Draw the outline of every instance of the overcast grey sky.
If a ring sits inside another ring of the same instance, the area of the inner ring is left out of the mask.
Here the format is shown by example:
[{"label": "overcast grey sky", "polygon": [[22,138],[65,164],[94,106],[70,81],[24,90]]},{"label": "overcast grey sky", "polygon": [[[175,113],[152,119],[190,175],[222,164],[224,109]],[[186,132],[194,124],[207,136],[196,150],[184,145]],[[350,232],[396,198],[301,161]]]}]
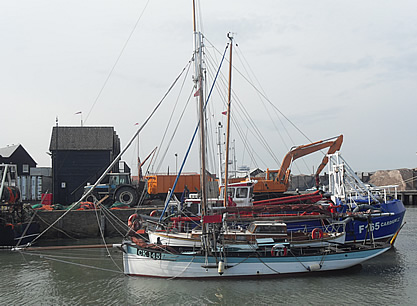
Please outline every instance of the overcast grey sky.
[{"label": "overcast grey sky", "polygon": [[[222,50],[227,42],[226,32],[234,32],[238,46],[270,101],[313,141],[343,134],[342,155],[356,171],[371,171],[382,169],[411,168],[417,166],[416,118],[417,106],[417,2],[404,0],[370,1],[321,1],[300,0],[228,1],[211,0],[201,2],[202,30],[209,41]],[[20,142],[40,166],[50,166],[49,147],[51,132],[57,116],[62,127],[80,125],[81,116],[74,113],[81,111],[86,125],[114,126],[124,146],[137,129],[135,122],[142,123],[192,55],[192,0],[81,1],[37,0],[8,1],[0,0],[0,62],[0,98],[3,111],[0,147]],[[292,145],[308,143],[292,129],[294,143],[281,141],[261,113],[257,100],[249,100],[247,106],[280,161]],[[140,154],[143,159],[160,141],[164,129],[162,122],[167,121],[175,99],[175,95],[140,136]],[[174,152],[182,157],[195,125],[195,111],[187,113],[189,123],[179,128],[183,130],[181,138],[174,141],[162,169],[175,167]],[[257,166],[275,168],[280,166],[266,154]],[[250,166],[255,166],[245,158],[241,147],[237,143],[237,157]],[[131,150],[124,159],[132,165],[136,153]],[[186,170],[198,171],[197,163],[192,163]],[[236,79],[234,90],[238,93],[241,82]],[[120,58],[106,83],[107,78],[121,53]],[[133,27],[139,19],[138,25],[130,38]],[[189,74],[188,83],[193,83]]]}]

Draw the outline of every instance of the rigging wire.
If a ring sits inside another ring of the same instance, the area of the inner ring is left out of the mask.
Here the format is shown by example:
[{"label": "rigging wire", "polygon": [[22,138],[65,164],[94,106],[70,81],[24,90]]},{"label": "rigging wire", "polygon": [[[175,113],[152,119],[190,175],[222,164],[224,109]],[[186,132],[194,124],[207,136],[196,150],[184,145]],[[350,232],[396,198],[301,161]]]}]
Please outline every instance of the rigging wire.
[{"label": "rigging wire", "polygon": [[[156,154],[155,161],[157,159],[162,147],[162,145],[165,139],[174,114],[175,113],[174,111],[176,108],[186,80],[187,75],[188,77],[189,70],[191,66],[192,59],[188,61],[188,66],[186,74],[184,76],[180,91],[179,92],[175,103],[171,112],[171,114],[166,126],[165,130]],[[166,147],[166,149],[161,159],[160,158],[160,162],[156,168],[155,172],[158,173],[167,154],[176,131],[181,120],[184,114],[190,99],[192,93],[191,93],[182,112],[172,135]]]},{"label": "rigging wire", "polygon": [[[261,142],[268,149],[268,144],[262,135],[259,131],[247,112],[244,108],[243,105],[238,98],[234,90],[232,90],[235,98],[236,103],[236,107],[231,117],[232,117],[233,122],[236,127],[242,141],[248,149],[250,155],[251,155],[253,164],[256,164],[256,160],[253,156],[254,152],[256,152],[247,140],[244,135],[237,120],[235,118],[236,116],[242,119],[241,121],[247,126],[246,122],[250,122],[253,128],[251,130],[257,132],[258,135],[255,135],[255,139]],[[226,93],[221,91],[218,85],[216,88],[219,93],[219,95],[223,97],[222,101],[225,101],[225,97]],[[226,88],[226,82],[222,74],[223,78],[222,77],[219,82],[225,85],[221,88]],[[269,151],[274,158],[273,150],[269,150]],[[245,115],[241,115],[242,108]],[[243,120],[243,116],[246,117],[246,120]],[[226,103],[223,103],[224,108]]]},{"label": "rigging wire", "polygon": [[[299,128],[286,116],[282,112],[282,111],[277,108],[264,93],[259,90],[240,70],[235,67],[234,68],[238,73],[238,74],[242,76],[246,81],[255,91],[259,93],[261,97],[262,97],[280,114],[302,135],[309,141],[312,142],[312,140]],[[213,44],[213,48],[217,51],[216,52],[220,53],[220,51],[216,48],[215,48]],[[210,44],[211,44],[211,42],[207,40]]]},{"label": "rigging wire", "polygon": [[[165,213],[168,206],[170,200],[173,194],[180,175],[184,166],[185,162],[187,159],[196,135],[200,126],[201,126],[200,121],[198,121],[191,140],[188,147],[179,171],[177,175],[176,179],[172,188],[170,191],[169,195],[166,200],[164,208],[160,218],[159,221],[161,221],[162,217]],[[207,97],[206,98],[203,109],[203,114],[205,111],[208,103],[212,94],[215,83],[217,79],[217,77],[214,80],[214,81],[210,90]],[[217,75],[218,76],[219,73],[224,60],[222,60],[217,71],[216,77]],[[223,59],[224,59],[227,50],[229,46],[229,44],[227,44],[223,55]],[[203,176],[206,173],[202,173]]]},{"label": "rigging wire", "polygon": [[[194,88],[193,87],[188,97],[185,105],[182,111],[172,134],[166,146],[166,148],[163,154],[157,167],[156,168],[155,173],[159,173],[159,171],[166,156],[170,148],[172,141],[173,141],[179,126],[181,122],[193,94],[194,90]],[[162,143],[165,137],[165,134],[163,138],[161,141],[160,146],[162,146]],[[167,128],[168,130],[168,125]]]},{"label": "rigging wire", "polygon": [[[236,111],[234,111],[231,117],[235,117],[237,116],[234,114],[238,114],[238,117],[242,118],[242,114],[241,116],[238,111],[242,109],[242,105],[239,100],[234,90],[233,92],[234,96],[237,104],[235,105],[237,106]],[[220,83],[224,84],[223,85],[222,89],[223,88],[227,88],[225,77],[222,75],[221,74]],[[222,100],[225,101],[226,91],[226,89],[223,92],[219,90],[218,86],[217,88],[219,93],[223,98]],[[239,125],[237,121],[235,119],[234,124],[237,127],[239,127]],[[262,139],[262,136],[259,132],[259,135],[255,138],[259,139]],[[247,115],[247,121],[251,121],[251,119],[249,115]],[[242,141],[245,141],[242,136],[243,134],[241,133],[240,135],[242,139]],[[243,121],[246,126],[245,120],[242,119],[242,123]],[[223,103],[224,108],[225,107],[225,103]]]},{"label": "rigging wire", "polygon": [[[261,91],[256,87],[251,79],[245,75],[238,69],[235,66],[234,68],[244,79],[247,82],[254,88],[263,104],[275,127],[279,134],[281,139],[285,146],[285,141],[271,117],[269,112],[266,106],[263,102],[263,98],[268,102],[276,113],[282,115],[277,117],[280,121],[285,131],[292,143],[295,143],[281,119],[281,116],[286,119],[295,129],[309,141],[312,142],[312,140],[304,133],[287,117],[271,102],[260,85]],[[274,159],[279,166],[280,162],[276,159],[275,155],[265,139],[264,139],[262,135],[253,122],[243,106],[242,104],[242,109],[246,117],[258,135],[254,137],[259,141],[264,143],[264,146]],[[247,62],[243,55],[240,48],[236,48],[238,49],[237,55],[240,60],[245,71],[247,71],[246,66],[242,61],[241,56],[243,57],[245,62]],[[306,169],[310,169],[309,168],[304,158],[300,161],[305,165]],[[296,167],[301,174],[302,172],[298,165],[298,163],[294,163],[292,166]],[[259,85],[259,82],[251,69],[249,63],[247,65],[254,76]],[[217,53],[221,52],[215,48],[208,39],[206,39],[212,46]],[[235,99],[238,105],[240,101],[236,96]],[[319,151],[324,155],[327,155],[321,150]],[[243,133],[240,134],[243,140]],[[250,132],[253,133],[251,129],[250,128]]]},{"label": "rigging wire", "polygon": [[[206,129],[207,141],[207,154],[206,154],[208,162],[208,169],[211,169],[210,173],[216,173],[216,169],[218,169],[216,166],[217,163],[216,160],[215,146],[216,147],[215,133],[211,132],[210,134],[209,131],[215,131],[216,128],[215,117],[214,103],[210,103],[208,106],[208,110],[209,116],[206,116],[207,125],[206,123],[205,125]],[[204,88],[208,88],[207,71],[206,69],[205,71],[205,84]]]},{"label": "rigging wire", "polygon": [[100,97],[110,78],[113,73],[114,70],[126,48],[142,17],[150,1],[151,0],[148,0],[145,5],[136,22],[130,33],[121,50],[109,73],[106,78],[103,84],[88,113],[85,119],[84,120],[84,124],[86,123],[93,109]]},{"label": "rigging wire", "polygon": [[121,157],[126,151],[134,140],[139,134],[156,112],[162,104],[162,103],[171,91],[184,72],[187,66],[185,66],[168,89],[161,99],[157,104],[141,126],[130,140],[126,147],[119,153],[99,179],[96,182],[89,190],[89,191],[82,196],[80,200],[70,205],[66,211],[42,232],[31,241],[33,242],[28,243],[28,246],[34,243],[38,239],[52,227],[67,214],[75,207],[85,198],[92,193],[93,189],[98,185],[107,173]]},{"label": "rigging wire", "polygon": [[[262,87],[256,76],[251,68],[243,54],[240,50],[239,45],[237,45],[236,52],[237,57],[240,61],[244,70],[245,70],[247,75],[251,82],[254,82],[250,79],[250,75],[252,74],[262,91],[265,92]],[[258,93],[258,97],[262,104],[272,123],[281,140],[285,147],[289,147],[286,143],[286,142],[275,122],[275,121],[272,117],[271,112],[269,112],[263,100]],[[291,136],[283,123],[280,115],[276,116],[280,122],[283,128],[286,132],[293,144],[294,142],[291,137]],[[246,66],[248,66],[248,68],[251,73],[251,74],[247,72]],[[281,164],[275,160],[280,167]],[[242,56],[243,58],[245,60],[242,60]]]},{"label": "rigging wire", "polygon": [[[113,257],[114,256],[111,256],[109,249],[106,243],[106,241],[103,230],[98,214],[98,209],[94,209],[97,221],[98,226],[99,228],[100,236],[102,240],[105,247],[106,251],[114,265],[120,270],[118,271],[122,271],[121,267],[116,263]],[[103,214],[102,216],[104,216]],[[100,211],[101,213],[101,210]]]},{"label": "rigging wire", "polygon": [[[247,72],[246,65],[251,73],[246,72],[250,79],[250,75],[254,75],[253,76],[258,85],[265,94],[265,92],[263,88],[262,88],[261,84],[254,73],[244,55],[242,51],[241,53],[239,46],[236,53],[238,58],[242,64],[243,69]],[[276,131],[277,131],[280,138],[283,143],[287,148],[289,147],[286,142],[279,129],[275,124],[275,120],[272,119],[270,112],[267,111],[267,113],[271,120],[274,126]],[[277,116],[283,128],[286,132],[287,135],[294,144],[294,142],[291,136],[282,121],[280,116]],[[261,102],[265,109],[266,110],[268,110],[267,109],[261,98],[258,93],[258,96]]]},{"label": "rigging wire", "polygon": [[99,270],[108,272],[112,272],[120,274],[124,274],[124,272],[122,271],[113,270],[84,264],[78,263],[73,262],[60,259],[56,258],[52,256],[43,254],[26,252],[18,251],[24,255],[38,256],[41,258],[59,262],[63,263],[70,264],[81,267],[89,268]]}]

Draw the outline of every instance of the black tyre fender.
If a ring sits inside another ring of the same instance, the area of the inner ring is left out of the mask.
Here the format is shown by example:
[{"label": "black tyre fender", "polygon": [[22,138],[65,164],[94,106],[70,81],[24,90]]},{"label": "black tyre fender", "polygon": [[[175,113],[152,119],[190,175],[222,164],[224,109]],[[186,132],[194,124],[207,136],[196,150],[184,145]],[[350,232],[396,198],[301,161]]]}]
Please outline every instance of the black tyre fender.
[{"label": "black tyre fender", "polygon": [[114,198],[116,199],[114,200],[129,206],[133,206],[137,204],[139,197],[136,190],[132,187],[128,186],[122,186],[117,189]]}]

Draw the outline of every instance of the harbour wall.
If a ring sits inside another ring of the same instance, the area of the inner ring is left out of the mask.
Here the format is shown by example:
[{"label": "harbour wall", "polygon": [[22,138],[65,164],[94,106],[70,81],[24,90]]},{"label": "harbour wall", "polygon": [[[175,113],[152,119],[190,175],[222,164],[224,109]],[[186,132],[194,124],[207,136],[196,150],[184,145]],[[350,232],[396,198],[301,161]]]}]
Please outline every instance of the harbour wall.
[{"label": "harbour wall", "polygon": [[[126,209],[108,210],[104,211],[100,210],[76,210],[68,212],[65,210],[41,211],[37,211],[34,218],[40,225],[40,232],[43,233],[47,228],[48,230],[42,235],[42,239],[71,238],[77,239],[82,238],[100,237],[102,232],[105,237],[119,237],[124,235],[128,232],[127,222],[129,217],[134,213],[141,214],[145,214],[149,215],[152,211],[161,208],[157,206],[150,206],[143,208],[136,209],[134,208]],[[52,227],[48,229],[56,220],[59,220]]]},{"label": "harbour wall", "polygon": [[398,197],[404,204],[405,205],[417,205],[417,190],[407,190],[403,191],[399,191],[398,193]]}]

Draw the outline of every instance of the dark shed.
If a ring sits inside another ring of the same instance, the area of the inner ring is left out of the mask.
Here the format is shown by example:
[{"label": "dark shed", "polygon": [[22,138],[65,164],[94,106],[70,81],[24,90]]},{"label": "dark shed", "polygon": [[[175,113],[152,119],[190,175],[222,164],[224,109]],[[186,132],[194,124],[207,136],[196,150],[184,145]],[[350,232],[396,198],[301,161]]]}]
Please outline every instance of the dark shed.
[{"label": "dark shed", "polygon": [[[50,145],[50,150],[52,158],[53,178],[53,202],[67,205],[79,200],[83,193],[83,188],[88,182],[93,183],[98,179],[103,172],[120,152],[120,140],[113,127],[63,127],[58,126],[53,127]],[[115,168],[116,173],[118,170],[118,164]]]}]

